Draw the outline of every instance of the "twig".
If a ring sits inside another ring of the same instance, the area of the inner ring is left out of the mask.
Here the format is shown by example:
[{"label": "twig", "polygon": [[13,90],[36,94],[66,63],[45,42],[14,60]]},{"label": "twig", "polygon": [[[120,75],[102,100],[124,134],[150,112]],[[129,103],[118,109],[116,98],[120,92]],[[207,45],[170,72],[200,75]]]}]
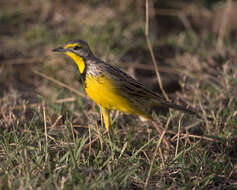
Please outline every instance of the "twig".
[{"label": "twig", "polygon": [[[154,120],[150,121],[152,122],[152,124],[161,136],[162,133],[159,127],[155,121]],[[166,138],[165,136],[163,139],[163,140],[168,150],[170,150],[170,144]]]},{"label": "twig", "polygon": [[86,98],[86,96],[77,90],[57,80],[52,78],[53,77],[50,77],[38,71],[33,71],[34,73],[44,78],[53,82],[58,85],[63,87],[71,91],[80,96],[84,98]]},{"label": "twig", "polygon": [[217,51],[218,49],[220,52],[223,46],[223,40],[226,30],[226,28],[229,16],[231,9],[232,4],[232,0],[227,0],[226,3],[225,11],[223,16],[222,20],[218,33],[218,38],[216,46]]},{"label": "twig", "polygon": [[179,134],[183,137],[180,137],[180,139],[183,139],[187,137],[188,135],[188,137],[202,139],[213,142],[219,142],[219,141],[208,137],[195,135],[187,134]]},{"label": "twig", "polygon": [[169,119],[167,121],[165,128],[162,133],[160,137],[158,143],[157,141],[157,145],[154,153],[153,156],[150,166],[146,180],[144,187],[145,188],[147,187],[151,173],[155,158],[160,147],[161,142],[164,137],[165,134],[169,124],[171,120],[171,117],[169,117]]},{"label": "twig", "polygon": [[65,98],[56,100],[55,102],[58,103],[73,102],[77,100],[76,99],[75,97],[68,97],[70,98]]},{"label": "twig", "polygon": [[155,58],[153,49],[149,39],[149,0],[146,0],[146,9],[145,14],[146,12],[145,30],[145,35],[148,48],[151,55],[155,70],[158,82],[159,85],[162,93],[167,101],[170,101],[170,99],[169,99],[167,94],[164,89],[163,86],[160,76],[158,66]]}]

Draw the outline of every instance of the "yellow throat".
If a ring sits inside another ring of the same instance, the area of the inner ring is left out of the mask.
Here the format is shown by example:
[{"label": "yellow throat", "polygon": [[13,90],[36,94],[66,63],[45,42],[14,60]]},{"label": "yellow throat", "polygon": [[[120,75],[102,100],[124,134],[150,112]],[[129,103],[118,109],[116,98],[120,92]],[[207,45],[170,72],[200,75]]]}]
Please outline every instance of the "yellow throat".
[{"label": "yellow throat", "polygon": [[66,56],[67,55],[73,59],[77,65],[80,72],[81,73],[83,73],[85,68],[85,63],[82,57],[79,56],[72,52],[66,52]]}]

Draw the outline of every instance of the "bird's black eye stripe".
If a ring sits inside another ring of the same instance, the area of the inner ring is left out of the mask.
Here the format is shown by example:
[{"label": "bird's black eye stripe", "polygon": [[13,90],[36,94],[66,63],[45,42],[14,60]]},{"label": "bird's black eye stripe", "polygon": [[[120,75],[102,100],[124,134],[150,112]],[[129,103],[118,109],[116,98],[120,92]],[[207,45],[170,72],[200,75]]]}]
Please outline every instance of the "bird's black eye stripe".
[{"label": "bird's black eye stripe", "polygon": [[76,45],[76,46],[73,47],[73,50],[77,50],[82,48],[81,47]]}]

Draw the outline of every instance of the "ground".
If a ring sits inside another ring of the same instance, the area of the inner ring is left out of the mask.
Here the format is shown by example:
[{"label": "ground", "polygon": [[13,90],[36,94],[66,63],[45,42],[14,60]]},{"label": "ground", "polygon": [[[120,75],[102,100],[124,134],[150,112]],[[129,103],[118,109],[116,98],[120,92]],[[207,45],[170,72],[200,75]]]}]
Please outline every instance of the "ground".
[{"label": "ground", "polygon": [[[160,110],[153,116],[160,128],[167,129],[164,136],[171,145],[168,149],[163,140],[159,142],[161,136],[150,122],[140,121],[138,117],[113,111],[112,116],[113,123],[110,134],[103,135],[105,130],[101,119],[99,107],[93,103],[85,93],[80,82],[80,75],[72,61],[64,56],[53,53],[52,49],[72,39],[82,39],[87,41],[96,55],[107,62],[117,65],[155,91],[160,92],[154,67],[145,37],[145,2],[132,0],[109,1],[43,0],[36,1],[30,0],[3,0],[0,4],[0,40],[1,46],[0,61],[0,189],[145,189],[237,189],[237,99],[237,62],[236,46],[237,34],[236,15],[237,5],[235,1],[173,1],[149,0],[149,36],[165,90],[174,102],[199,111],[200,118],[173,110]],[[90,145],[94,138],[98,140]]]}]

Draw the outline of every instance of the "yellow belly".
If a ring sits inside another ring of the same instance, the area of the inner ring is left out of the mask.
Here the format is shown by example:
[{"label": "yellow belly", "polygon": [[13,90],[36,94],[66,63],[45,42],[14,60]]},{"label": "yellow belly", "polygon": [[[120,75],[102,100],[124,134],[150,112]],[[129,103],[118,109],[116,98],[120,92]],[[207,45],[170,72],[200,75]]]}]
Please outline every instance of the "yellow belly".
[{"label": "yellow belly", "polygon": [[95,77],[87,76],[86,79],[86,87],[85,89],[90,98],[98,104],[105,108],[110,109],[114,109],[119,110],[123,112],[130,113],[135,113],[135,111],[133,107],[126,98],[122,97],[118,92],[118,90],[112,81],[103,76],[104,77]]}]

